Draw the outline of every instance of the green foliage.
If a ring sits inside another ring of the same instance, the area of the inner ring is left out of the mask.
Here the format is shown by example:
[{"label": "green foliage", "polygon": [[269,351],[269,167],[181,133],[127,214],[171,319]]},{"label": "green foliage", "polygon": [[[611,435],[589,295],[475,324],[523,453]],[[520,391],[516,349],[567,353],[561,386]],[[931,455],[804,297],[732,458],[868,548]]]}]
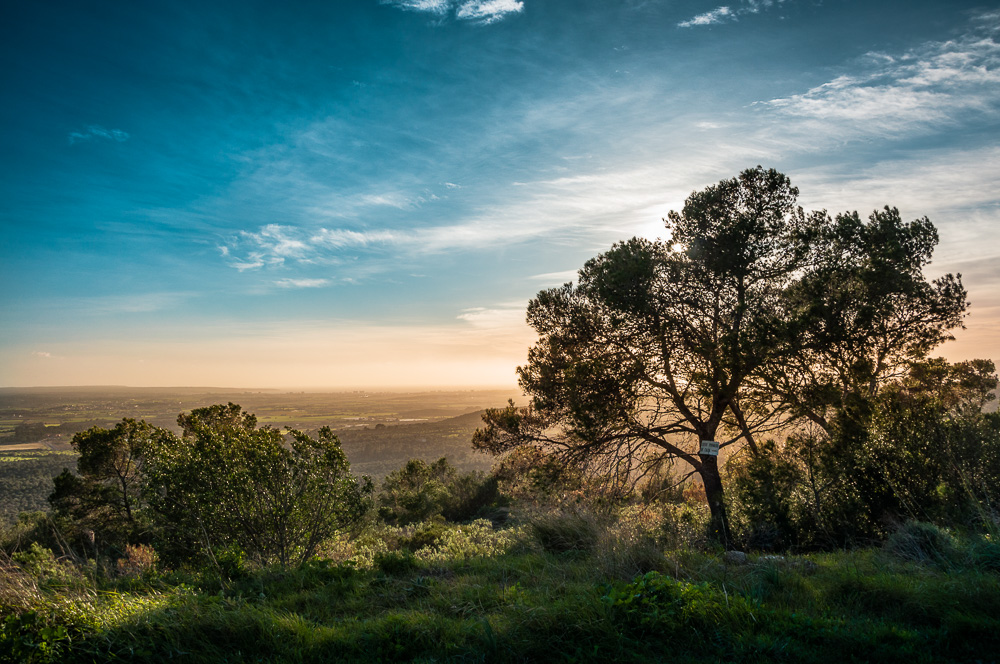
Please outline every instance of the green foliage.
[{"label": "green foliage", "polygon": [[[562,496],[579,494],[584,487],[585,477],[581,469],[552,454],[548,454],[534,447],[525,445],[516,447],[500,459],[493,469],[492,475],[496,480],[501,493],[521,503],[558,501]],[[511,403],[507,408],[497,412],[513,413],[512,418],[518,418],[519,409]]]},{"label": "green foliage", "polygon": [[489,520],[479,519],[466,524],[458,525],[443,531],[434,542],[416,550],[415,556],[422,561],[441,563],[481,558],[492,558],[507,554],[523,543],[525,536],[523,528],[495,528]]},{"label": "green foliage", "polygon": [[418,567],[418,561],[411,551],[404,550],[402,551],[387,551],[376,554],[374,558],[374,565],[388,575],[401,575],[412,571]]},{"label": "green foliage", "polygon": [[404,525],[427,519],[432,516],[442,514],[452,499],[450,488],[458,473],[448,462],[446,458],[442,458],[430,465],[419,459],[411,459],[404,467],[389,474],[383,482],[378,498],[380,518],[387,523],[398,525]]},{"label": "green foliage", "polygon": [[441,516],[451,521],[464,521],[474,517],[486,508],[497,502],[499,498],[496,479],[481,472],[460,473],[443,457],[431,464],[419,459],[412,459],[402,468],[392,472],[384,479],[378,498],[378,516],[387,523],[395,525],[404,525],[426,520],[436,516]]},{"label": "green foliage", "polygon": [[48,499],[56,516],[72,524],[72,532],[67,534],[86,553],[92,553],[94,546],[109,546],[121,550],[126,543],[148,541],[152,525],[145,489],[145,466],[153,449],[170,446],[177,439],[169,431],[152,426],[143,421],[125,418],[111,430],[95,427],[73,436],[72,445],[80,454],[77,463],[78,475],[65,470],[54,479],[54,491]]},{"label": "green foliage", "polygon": [[446,533],[454,529],[438,514],[433,518],[414,526],[411,533],[400,540],[401,547],[412,552],[436,545]]},{"label": "green foliage", "polygon": [[72,642],[70,632],[64,625],[52,624],[50,619],[33,611],[10,615],[0,621],[0,661],[17,662],[24,664],[45,664],[62,662],[69,652]]},{"label": "green foliage", "polygon": [[69,561],[57,559],[52,551],[36,543],[32,543],[30,548],[14,553],[11,559],[19,565],[24,572],[33,577],[41,588],[79,588],[86,585],[86,578],[83,571]]},{"label": "green foliage", "polygon": [[942,360],[914,364],[906,379],[883,386],[879,395],[868,403],[865,425],[844,417],[828,432],[818,429],[794,433],[782,444],[764,443],[761,455],[746,457],[730,465],[732,497],[749,545],[755,548],[821,548],[883,541],[893,525],[912,520],[983,530],[996,527],[994,510],[1000,478],[1000,417],[981,411],[997,381],[991,362],[981,361],[949,365]]},{"label": "green foliage", "polygon": [[797,317],[787,357],[760,374],[768,390],[787,401],[793,415],[806,417],[828,431],[839,417],[864,425],[872,399],[877,397],[883,386],[906,373],[910,364],[923,359],[936,346],[951,337],[949,331],[960,326],[968,305],[960,277],[947,274],[929,282],[923,274],[938,241],[938,233],[927,217],[904,223],[895,207],[874,211],[865,222],[856,212],[839,214],[833,220],[824,214],[812,240],[813,252],[808,270],[786,293]]},{"label": "green foliage", "polygon": [[702,637],[709,637],[727,623],[750,620],[752,604],[740,596],[729,598],[707,583],[692,584],[679,581],[654,571],[643,575],[631,583],[609,587],[602,600],[613,609],[613,618],[640,636],[656,635],[669,638],[691,631]]},{"label": "green foliage", "polygon": [[168,546],[196,545],[202,553],[211,557],[214,551],[235,547],[244,552],[254,564],[297,564],[312,557],[320,544],[338,529],[356,522],[364,512],[371,485],[350,475],[349,463],[331,429],[322,428],[316,440],[298,431],[289,431],[289,444],[279,431],[266,426],[256,429],[256,418],[230,403],[192,411],[178,420],[185,432],[181,441],[165,441],[151,452],[146,470],[149,501],[164,524],[169,537]]}]

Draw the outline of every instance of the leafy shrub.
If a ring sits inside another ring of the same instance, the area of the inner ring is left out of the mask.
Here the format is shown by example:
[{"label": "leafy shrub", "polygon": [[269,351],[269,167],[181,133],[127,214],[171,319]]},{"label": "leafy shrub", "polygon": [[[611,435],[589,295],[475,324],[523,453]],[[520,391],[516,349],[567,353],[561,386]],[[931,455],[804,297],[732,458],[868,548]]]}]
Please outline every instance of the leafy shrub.
[{"label": "leafy shrub", "polygon": [[753,620],[750,603],[740,595],[727,596],[716,588],[706,583],[693,584],[677,580],[654,571],[645,574],[626,584],[610,586],[601,600],[611,608],[613,618],[635,634],[652,634],[663,638],[673,634],[694,632],[707,637],[730,624]]},{"label": "leafy shrub", "polygon": [[709,536],[710,513],[707,504],[701,501],[693,502],[689,500],[679,503],[667,503],[660,506],[661,523],[658,538],[664,548],[674,549],[685,548],[699,549],[704,547],[708,544]]},{"label": "leafy shrub", "polygon": [[522,502],[537,502],[552,503],[552,499],[581,490],[584,483],[584,474],[581,470],[554,455],[548,454],[532,446],[520,446],[505,455],[494,468],[492,475],[496,480],[501,494]]},{"label": "leafy shrub", "polygon": [[37,543],[32,543],[31,548],[13,554],[12,560],[18,564],[24,572],[36,579],[39,585],[44,588],[79,588],[86,584],[86,578],[79,568],[67,561],[57,559],[51,550],[41,546]]},{"label": "leafy shrub", "polygon": [[11,662],[19,662],[23,664],[44,664],[60,662],[69,651],[71,643],[71,636],[68,629],[64,625],[53,624],[41,614],[31,611],[10,615],[0,621],[0,661]]},{"label": "leafy shrub", "polygon": [[982,531],[995,527],[995,517],[989,506],[997,504],[996,487],[1000,486],[1000,415],[981,412],[997,382],[992,361],[975,361],[950,365],[939,359],[913,364],[909,375],[900,381],[886,386],[852,416],[835,416],[826,431],[817,429],[794,432],[782,445],[769,441],[760,446],[760,455],[749,455],[730,463],[730,497],[734,505],[734,519],[743,531],[744,541],[753,548],[778,550],[788,548],[809,549],[867,545],[884,541],[890,535],[890,524],[911,521],[964,526]]},{"label": "leafy shrub", "polygon": [[378,498],[380,518],[390,525],[405,525],[426,520],[436,516],[441,516],[450,521],[464,521],[472,518],[497,501],[499,497],[496,478],[477,471],[461,474],[443,457],[430,464],[420,459],[412,459],[402,468],[392,472],[384,480]]},{"label": "leafy shrub", "polygon": [[407,536],[400,537],[400,546],[408,551],[413,552],[436,545],[452,528],[445,521],[440,515],[435,518],[420,524],[413,528],[413,532]]},{"label": "leafy shrub", "polygon": [[987,536],[976,539],[969,547],[969,554],[973,565],[981,569],[989,571],[1000,571],[1000,543]]},{"label": "leafy shrub", "polygon": [[206,554],[215,549],[237,546],[255,564],[297,565],[313,556],[321,543],[341,528],[357,521],[365,511],[371,483],[351,476],[349,463],[330,427],[321,428],[316,440],[299,431],[289,431],[290,442],[276,429],[256,426],[256,418],[233,403],[193,410],[177,420],[184,430],[183,440],[153,445],[147,454],[146,469],[148,498],[168,538],[165,544],[174,548],[194,547]]}]

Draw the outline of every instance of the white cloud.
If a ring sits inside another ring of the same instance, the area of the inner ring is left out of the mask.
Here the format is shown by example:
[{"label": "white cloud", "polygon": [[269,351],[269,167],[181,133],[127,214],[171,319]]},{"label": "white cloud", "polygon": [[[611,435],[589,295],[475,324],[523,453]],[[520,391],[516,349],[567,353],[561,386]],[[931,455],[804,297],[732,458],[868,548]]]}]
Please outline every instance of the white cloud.
[{"label": "white cloud", "polygon": [[79,142],[85,142],[97,139],[110,140],[116,142],[126,142],[130,137],[128,133],[122,130],[116,129],[107,129],[98,125],[88,125],[83,132],[71,132],[68,136],[69,145],[73,145]]},{"label": "white cloud", "polygon": [[274,256],[281,257],[299,257],[308,249],[305,242],[289,235],[284,227],[277,224],[269,224],[261,229],[259,233],[246,235],[253,241],[263,247],[267,247]]},{"label": "white cloud", "polygon": [[688,27],[709,25],[713,24],[720,23],[735,16],[728,6],[721,6],[713,10],[696,16],[686,21],[678,23],[678,27]]},{"label": "white cloud", "polygon": [[853,75],[841,75],[804,93],[776,99],[759,105],[776,111],[780,114],[824,123],[827,131],[850,131],[895,135],[958,122],[968,113],[997,115],[1000,110],[1000,45],[989,36],[971,34],[960,38],[943,42],[930,42],[901,55],[868,53],[866,71]]},{"label": "white cloud", "polygon": [[388,4],[404,10],[429,13],[442,17],[453,15],[456,20],[470,21],[478,24],[487,25],[501,20],[509,15],[522,12],[524,6],[522,0],[380,0],[380,4]]},{"label": "white cloud", "polygon": [[387,4],[395,6],[405,10],[428,12],[438,14],[446,14],[451,8],[452,0],[380,0],[380,4]]},{"label": "white cloud", "polygon": [[568,270],[533,275],[527,278],[531,280],[562,285],[561,284],[575,280],[577,276],[578,270],[574,269]]},{"label": "white cloud", "polygon": [[465,309],[457,318],[468,323],[477,328],[484,329],[511,329],[524,325],[527,302],[513,302],[487,307],[477,307]]},{"label": "white cloud", "polygon": [[484,24],[488,24],[498,21],[510,14],[523,12],[523,3],[519,0],[470,0],[460,4],[456,11],[456,17],[463,20],[471,20]]},{"label": "white cloud", "polygon": [[58,357],[47,351],[35,351],[31,352],[32,356],[44,359],[55,359]]},{"label": "white cloud", "polygon": [[355,231],[344,229],[329,229],[323,228],[309,239],[313,248],[324,247],[334,249],[340,249],[350,247],[362,247],[381,244],[392,244],[404,239],[401,235],[392,231]]},{"label": "white cloud", "polygon": [[720,6],[715,9],[678,23],[677,26],[684,28],[710,25],[739,20],[738,16],[749,14],[757,14],[776,5],[782,4],[787,0],[743,0],[742,5],[734,9],[729,6]]},{"label": "white cloud", "polygon": [[275,281],[275,285],[276,285],[282,288],[315,288],[327,286],[331,282],[327,279],[322,278],[312,279],[297,279],[287,278]]}]

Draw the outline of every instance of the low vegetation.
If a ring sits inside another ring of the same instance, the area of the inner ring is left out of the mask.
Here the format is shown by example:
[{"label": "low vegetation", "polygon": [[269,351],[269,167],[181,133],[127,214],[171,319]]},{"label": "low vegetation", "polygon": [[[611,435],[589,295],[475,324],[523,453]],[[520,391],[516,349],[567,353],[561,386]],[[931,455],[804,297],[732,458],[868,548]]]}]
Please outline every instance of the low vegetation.
[{"label": "low vegetation", "polygon": [[[719,551],[669,547],[663,515],[634,510],[604,515],[576,511],[570,519],[564,510],[499,527],[484,519],[461,525],[435,519],[406,526],[370,526],[365,531],[332,543],[322,555],[292,568],[253,565],[230,556],[218,568],[163,570],[148,549],[131,550],[115,564],[63,560],[37,545],[8,557],[0,594],[5,616],[0,627],[0,656],[23,662],[156,661],[229,662],[392,661],[590,661],[945,662],[990,661],[1000,649],[1000,553],[995,541],[963,538],[910,523],[883,548],[797,556],[752,554],[745,564],[727,564]],[[696,506],[703,525],[708,521],[704,506]]]}]

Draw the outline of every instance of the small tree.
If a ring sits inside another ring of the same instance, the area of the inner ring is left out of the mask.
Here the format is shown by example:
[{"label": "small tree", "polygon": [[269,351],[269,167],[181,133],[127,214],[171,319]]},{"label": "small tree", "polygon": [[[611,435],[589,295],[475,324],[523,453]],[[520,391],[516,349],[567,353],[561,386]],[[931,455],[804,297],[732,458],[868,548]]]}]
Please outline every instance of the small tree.
[{"label": "small tree", "polygon": [[80,528],[94,531],[96,535],[107,543],[123,546],[125,542],[141,541],[148,537],[151,524],[143,489],[145,463],[151,448],[172,444],[176,439],[172,433],[144,422],[126,418],[111,430],[95,427],[75,435],[70,443],[80,454],[77,464],[78,476],[66,470],[54,479],[54,491],[49,500],[57,515],[70,518]]},{"label": "small tree", "polygon": [[256,418],[233,403],[195,410],[177,419],[184,432],[180,443],[161,445],[152,452],[147,471],[152,505],[182,539],[197,541],[208,555],[218,548],[236,546],[260,564],[278,563],[283,566],[302,562],[314,555],[320,543],[360,517],[371,489],[369,480],[359,481],[350,474],[349,464],[333,431],[324,426],[316,440],[299,431],[289,430],[287,442],[279,431],[268,426],[256,428]]}]

